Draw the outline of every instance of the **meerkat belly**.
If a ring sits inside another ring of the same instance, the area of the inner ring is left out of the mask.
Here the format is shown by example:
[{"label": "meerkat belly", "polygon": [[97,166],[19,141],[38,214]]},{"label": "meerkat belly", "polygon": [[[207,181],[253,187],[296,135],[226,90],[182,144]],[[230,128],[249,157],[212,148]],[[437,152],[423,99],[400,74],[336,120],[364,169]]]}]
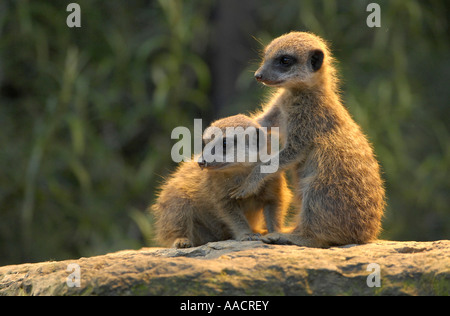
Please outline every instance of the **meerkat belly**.
[{"label": "meerkat belly", "polygon": [[[339,215],[342,223],[348,222],[355,223],[355,218],[361,218],[370,217],[372,212],[377,213],[378,203],[382,198],[378,191],[380,186],[381,181],[378,175],[376,161],[371,157],[363,152],[355,151],[348,147],[345,146],[341,147],[335,147],[331,150],[316,151],[299,171],[301,173],[299,182],[303,195],[303,199],[307,201],[306,205],[310,212],[331,216],[335,215]],[[341,224],[339,227],[346,226]],[[331,225],[336,226],[334,222]]]}]

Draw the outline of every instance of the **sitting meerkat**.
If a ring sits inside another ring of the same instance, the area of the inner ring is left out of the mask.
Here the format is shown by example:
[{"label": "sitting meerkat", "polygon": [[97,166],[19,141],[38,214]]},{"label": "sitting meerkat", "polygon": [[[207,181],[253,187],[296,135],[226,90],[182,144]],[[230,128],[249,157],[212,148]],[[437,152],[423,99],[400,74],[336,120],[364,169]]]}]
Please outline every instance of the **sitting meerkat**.
[{"label": "sitting meerkat", "polygon": [[[285,143],[279,154],[279,173],[291,168],[294,177],[295,203],[301,206],[296,228],[289,234],[275,233],[264,236],[263,241],[270,243],[285,244],[314,247],[327,247],[354,243],[360,244],[369,242],[377,238],[381,227],[381,219],[385,205],[385,194],[378,164],[371,146],[363,133],[342,104],[339,95],[334,60],[325,41],[311,33],[299,32],[291,32],[273,40],[264,50],[264,58],[261,66],[255,73],[255,79],[267,86],[279,88],[277,92],[262,112],[254,117],[262,126],[280,126],[280,132],[285,138]],[[261,190],[271,178],[277,174],[261,174],[257,164],[251,173],[231,195],[235,198],[245,198]]]},{"label": "sitting meerkat", "polygon": [[[156,238],[161,245],[183,248],[201,245],[210,242],[230,239],[243,240],[259,240],[262,231],[261,222],[264,217],[267,232],[276,232],[281,231],[285,214],[291,198],[291,194],[283,173],[279,173],[275,176],[262,188],[244,199],[238,200],[229,197],[230,191],[236,188],[242,180],[247,177],[256,162],[249,162],[248,157],[250,140],[245,143],[245,162],[207,162],[203,159],[194,159],[188,162],[182,162],[176,171],[166,181],[162,187],[155,204],[151,207],[156,217]],[[226,144],[233,144],[235,150],[237,145],[235,134],[231,135],[226,135],[226,128],[243,127],[240,131],[236,129],[236,133],[241,133],[250,126],[257,132],[249,137],[267,137],[256,122],[246,115],[237,115],[216,121],[210,127],[205,130],[203,137],[204,147],[202,157],[204,157],[207,144],[222,147],[224,158],[228,149]],[[218,128],[222,133],[223,137],[211,137],[211,128]]]}]

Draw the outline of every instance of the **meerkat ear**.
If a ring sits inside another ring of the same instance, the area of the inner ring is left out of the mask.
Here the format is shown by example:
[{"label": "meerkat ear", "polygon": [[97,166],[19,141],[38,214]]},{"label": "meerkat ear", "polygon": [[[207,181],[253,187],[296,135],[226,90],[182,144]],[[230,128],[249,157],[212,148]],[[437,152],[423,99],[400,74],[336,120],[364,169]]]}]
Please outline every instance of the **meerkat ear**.
[{"label": "meerkat ear", "polygon": [[318,71],[321,67],[323,63],[324,55],[323,51],[319,49],[318,49],[311,51],[310,62],[311,66],[314,72]]}]

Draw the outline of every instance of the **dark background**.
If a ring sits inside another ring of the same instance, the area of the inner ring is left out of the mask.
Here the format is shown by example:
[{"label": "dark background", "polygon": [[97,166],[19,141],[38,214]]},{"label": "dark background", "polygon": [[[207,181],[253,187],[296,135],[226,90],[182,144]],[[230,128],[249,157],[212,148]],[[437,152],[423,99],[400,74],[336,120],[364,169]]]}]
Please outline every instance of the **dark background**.
[{"label": "dark background", "polygon": [[[1,0],[0,8],[0,264],[56,260],[101,254],[117,250],[152,246],[152,219],[145,209],[153,201],[155,189],[175,166],[170,157],[172,129],[178,126],[192,127],[194,118],[203,118],[204,127],[213,119],[255,110],[270,94],[270,90],[254,81],[253,72],[257,69],[262,48],[274,38],[291,30],[312,31],[328,40],[337,59],[345,105],[372,142],[382,167],[388,196],[388,204],[381,238],[400,240],[433,240],[450,238],[450,132],[449,119],[450,43],[449,20],[450,6],[448,1],[420,1],[304,0],[300,1],[242,0],[211,1],[205,0],[115,1],[73,0],[81,6],[81,28],[68,28],[66,24],[68,1]],[[372,1],[381,6],[381,28],[368,28],[366,7]]]}]

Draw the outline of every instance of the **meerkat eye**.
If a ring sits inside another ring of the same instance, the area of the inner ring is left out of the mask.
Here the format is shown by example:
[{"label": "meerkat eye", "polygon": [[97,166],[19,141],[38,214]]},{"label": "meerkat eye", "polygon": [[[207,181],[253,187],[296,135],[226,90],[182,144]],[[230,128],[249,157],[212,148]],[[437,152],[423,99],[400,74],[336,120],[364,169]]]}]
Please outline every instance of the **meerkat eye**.
[{"label": "meerkat eye", "polygon": [[287,67],[292,65],[297,61],[292,56],[284,55],[279,58],[279,62],[282,66],[286,66]]}]

